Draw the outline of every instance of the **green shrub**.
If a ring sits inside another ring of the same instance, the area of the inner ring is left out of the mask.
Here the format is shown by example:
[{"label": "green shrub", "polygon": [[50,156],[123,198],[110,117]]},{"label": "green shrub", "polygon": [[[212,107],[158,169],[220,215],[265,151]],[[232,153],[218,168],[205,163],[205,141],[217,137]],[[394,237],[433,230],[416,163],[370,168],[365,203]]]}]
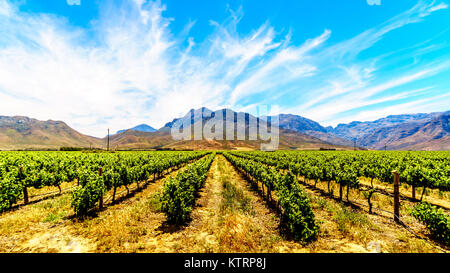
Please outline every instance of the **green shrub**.
[{"label": "green shrub", "polygon": [[22,194],[23,188],[23,187],[21,183],[17,183],[14,179],[6,178],[1,178],[0,181],[0,213],[8,209],[20,199]]},{"label": "green shrub", "polygon": [[188,221],[191,213],[195,204],[195,194],[203,185],[206,179],[208,171],[215,155],[214,153],[189,166],[185,171],[179,173],[175,178],[171,177],[164,185],[163,192],[161,198],[161,209],[164,213],[168,222],[179,225]]},{"label": "green shrub", "polygon": [[181,187],[179,181],[175,178],[171,178],[165,183],[162,197],[161,210],[165,213],[168,223],[181,224],[185,222],[189,219],[192,208],[189,204],[191,203],[190,199],[193,199],[193,187]]},{"label": "green shrub", "polygon": [[418,220],[422,223],[426,225],[430,232],[432,237],[437,240],[442,242],[447,245],[450,245],[450,225],[449,216],[442,212],[442,210],[438,209],[427,202],[422,202],[414,207],[411,211],[411,214]]},{"label": "green shrub", "polygon": [[84,186],[80,186],[74,190],[72,197],[72,206],[77,216],[83,216],[87,214],[90,209],[94,208],[97,202],[102,198],[104,193],[106,190],[102,177],[95,174],[93,174],[88,178],[84,177]]},{"label": "green shrub", "polygon": [[317,237],[319,231],[319,227],[315,220],[315,216],[312,210],[311,204],[304,191],[300,187],[293,175],[289,173],[281,178],[278,191],[279,201],[287,221],[288,226],[295,239],[300,241],[309,242],[313,240]]}]

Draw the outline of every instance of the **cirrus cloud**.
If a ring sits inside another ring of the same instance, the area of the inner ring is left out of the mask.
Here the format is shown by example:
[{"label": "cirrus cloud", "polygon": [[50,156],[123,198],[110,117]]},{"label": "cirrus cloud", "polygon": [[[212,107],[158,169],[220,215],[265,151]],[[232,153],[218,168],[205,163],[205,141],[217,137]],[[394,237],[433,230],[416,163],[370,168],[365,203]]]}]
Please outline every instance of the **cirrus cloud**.
[{"label": "cirrus cloud", "polygon": [[[89,29],[75,27],[65,18],[53,14],[31,13],[23,12],[8,0],[0,0],[0,111],[1,115],[25,115],[40,119],[57,119],[67,121],[69,125],[86,134],[103,137],[108,127],[114,131],[142,123],[160,127],[173,118],[183,115],[191,108],[247,107],[259,103],[269,104],[298,95],[303,101],[288,100],[296,105],[284,104],[284,110],[333,124],[340,119],[339,114],[360,107],[405,97],[406,91],[397,96],[391,94],[381,98],[373,98],[383,92],[444,71],[450,66],[446,59],[394,75],[395,79],[385,80],[376,76],[384,56],[361,60],[358,55],[383,39],[386,34],[409,24],[417,23],[438,10],[448,9],[445,3],[427,3],[420,1],[409,10],[350,39],[332,44],[328,43],[333,31],[327,29],[299,45],[291,44],[291,32],[279,33],[268,21],[246,34],[238,32],[238,25],[244,14],[242,8],[235,10],[229,9],[229,17],[222,22],[210,21],[211,32],[206,39],[198,41],[189,33],[197,21],[189,21],[180,33],[172,33],[170,26],[172,19],[164,16],[166,8],[162,3],[144,0],[102,2],[101,13]],[[430,50],[442,48],[425,45]],[[350,99],[353,103],[343,103]]]}]

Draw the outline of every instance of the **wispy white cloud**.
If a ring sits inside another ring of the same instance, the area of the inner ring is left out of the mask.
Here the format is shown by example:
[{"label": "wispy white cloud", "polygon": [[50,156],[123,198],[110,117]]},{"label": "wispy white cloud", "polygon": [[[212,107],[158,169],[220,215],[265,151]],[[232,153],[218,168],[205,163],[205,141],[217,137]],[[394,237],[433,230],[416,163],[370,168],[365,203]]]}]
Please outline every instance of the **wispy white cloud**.
[{"label": "wispy white cloud", "polygon": [[[419,1],[414,7],[378,26],[370,29],[348,40],[330,46],[319,52],[315,59],[322,71],[325,81],[319,87],[308,92],[308,100],[297,106],[285,108],[285,111],[300,114],[328,125],[335,125],[345,119],[340,114],[345,113],[351,110],[386,102],[393,102],[405,96],[408,92],[398,94],[387,92],[414,82],[434,76],[444,71],[448,71],[450,67],[449,56],[444,56],[436,61],[418,65],[415,58],[414,65],[403,71],[390,71],[390,74],[381,76],[377,75],[382,69],[384,59],[391,54],[386,54],[363,60],[357,58],[358,54],[369,48],[382,39],[388,33],[409,24],[420,22],[425,17],[438,10],[445,9],[446,5],[438,4],[434,1],[430,2]],[[427,45],[432,40],[422,43],[419,49],[415,48],[413,53],[399,55],[403,58],[407,57],[412,59],[443,47],[443,45]],[[354,120],[358,117],[353,115]]]},{"label": "wispy white cloud", "polygon": [[316,38],[309,40],[304,44],[299,47],[285,47],[275,54],[271,59],[266,62],[261,64],[252,74],[238,84],[234,89],[231,95],[231,102],[232,104],[236,103],[239,98],[253,94],[262,92],[287,82],[311,75],[317,68],[311,64],[304,60],[306,53],[322,44],[329,38],[331,31],[325,30],[323,34]]},{"label": "wispy white cloud", "polygon": [[[107,127],[114,131],[145,122],[157,128],[174,118],[183,115],[190,109],[205,106],[212,108],[226,107],[248,109],[262,101],[253,100],[253,96],[264,94],[264,104],[295,92],[310,99],[284,109],[321,121],[349,110],[386,101],[395,101],[411,93],[406,92],[373,98],[384,91],[439,73],[449,66],[445,61],[393,76],[390,80],[380,81],[377,76],[379,59],[375,57],[369,60],[357,61],[358,54],[374,45],[387,33],[408,24],[418,22],[435,11],[447,8],[446,4],[420,2],[411,9],[388,21],[348,40],[328,45],[332,30],[327,30],[299,45],[291,44],[291,32],[279,33],[268,21],[245,34],[238,31],[238,25],[244,15],[242,8],[236,10],[228,9],[230,16],[222,22],[210,21],[212,31],[205,40],[198,41],[189,34],[197,21],[188,21],[180,33],[171,33],[171,18],[164,17],[165,7],[162,3],[143,0],[102,2],[101,14],[89,30],[74,27],[64,18],[53,15],[20,12],[10,1],[0,0],[0,107],[0,115],[24,115],[42,119],[60,119],[84,133],[104,137]],[[315,82],[300,88],[308,80]],[[350,103],[340,103],[349,99]]]},{"label": "wispy white cloud", "polygon": [[444,3],[441,3],[437,5],[432,5],[428,8],[428,12],[431,12],[429,13],[439,10],[444,9],[448,9],[448,4]]},{"label": "wispy white cloud", "polygon": [[[107,127],[116,130],[129,127],[131,123],[148,123],[156,127],[161,126],[170,119],[183,114],[191,108],[206,106],[214,108],[229,104],[226,100],[229,93],[243,82],[251,83],[248,71],[259,70],[261,79],[267,73],[281,67],[295,71],[294,76],[302,74],[304,69],[311,70],[307,65],[287,65],[291,60],[298,60],[303,51],[315,46],[315,39],[298,48],[290,47],[282,41],[275,41],[275,31],[267,22],[248,35],[238,34],[237,25],[243,15],[242,8],[235,11],[228,9],[231,15],[222,23],[216,23],[214,30],[205,41],[196,42],[188,33],[195,23],[190,21],[179,36],[170,32],[169,26],[171,19],[163,16],[166,7],[159,2],[136,0],[120,3],[120,8],[110,1],[101,8],[100,18],[94,25],[96,42],[83,44],[89,34],[83,30],[73,28],[62,18],[41,14],[17,13],[12,17],[2,16],[4,23],[0,28],[7,38],[0,40],[0,92],[3,96],[1,113],[7,115],[21,114],[43,119],[61,119],[85,133],[101,136]],[[275,50],[273,59],[267,64],[262,64],[266,55]],[[188,40],[188,47],[183,47],[184,39]],[[10,6],[10,2],[2,2],[6,8]]]},{"label": "wispy white cloud", "polygon": [[[429,87],[423,88],[417,90],[405,92],[395,93],[393,94],[389,92],[381,96],[374,96],[380,93],[396,88],[437,73],[445,69],[450,67],[450,63],[447,62],[443,65],[428,69],[425,69],[411,74],[399,76],[399,77],[382,83],[377,85],[369,86],[364,86],[361,88],[355,88],[353,92],[340,92],[341,95],[324,103],[320,103],[314,107],[309,107],[303,110],[303,114],[308,117],[314,117],[314,120],[326,121],[328,125],[335,125],[338,123],[342,123],[342,117],[337,116],[337,115],[351,110],[386,102],[398,100],[403,98],[407,98],[418,91],[429,90],[433,88]],[[294,112],[296,108],[287,110]]]},{"label": "wispy white cloud", "polygon": [[14,6],[13,6],[9,3],[6,1],[0,1],[0,15],[4,16],[9,17],[15,12]]}]

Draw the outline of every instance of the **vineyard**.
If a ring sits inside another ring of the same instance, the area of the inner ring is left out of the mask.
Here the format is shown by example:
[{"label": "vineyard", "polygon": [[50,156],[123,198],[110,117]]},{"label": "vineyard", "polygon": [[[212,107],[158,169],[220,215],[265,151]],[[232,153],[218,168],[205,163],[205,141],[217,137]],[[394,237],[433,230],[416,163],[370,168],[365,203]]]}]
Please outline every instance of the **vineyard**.
[{"label": "vineyard", "polygon": [[[317,151],[237,152],[178,151],[144,152],[74,152],[0,152],[0,251],[7,252],[369,252],[448,252],[450,248],[450,152]],[[399,216],[394,213],[394,194],[400,198]],[[395,192],[394,171],[398,174],[400,189]]]}]

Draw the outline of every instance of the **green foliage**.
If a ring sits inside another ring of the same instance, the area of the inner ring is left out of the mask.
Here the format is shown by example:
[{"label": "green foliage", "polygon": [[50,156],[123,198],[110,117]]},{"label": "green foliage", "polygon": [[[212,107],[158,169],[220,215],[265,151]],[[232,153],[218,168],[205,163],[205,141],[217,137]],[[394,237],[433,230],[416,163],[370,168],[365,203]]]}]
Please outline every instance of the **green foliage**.
[{"label": "green foliage", "polygon": [[[23,198],[23,189],[32,187],[38,189],[45,187],[59,187],[64,182],[78,180],[80,187],[74,193],[73,207],[76,214],[80,215],[84,214],[93,207],[94,199],[98,199],[98,192],[105,192],[111,189],[147,180],[153,174],[161,175],[163,171],[167,170],[172,167],[184,164],[191,160],[205,156],[207,152],[155,152],[121,153],[114,154],[110,153],[59,152],[0,152],[0,211],[4,211]],[[103,169],[103,176],[101,180],[93,177],[99,174],[99,168]]]},{"label": "green foliage", "polygon": [[194,199],[194,187],[185,183],[180,182],[175,178],[171,178],[165,183],[162,197],[161,210],[165,213],[167,221],[170,223],[178,224],[182,224],[186,222],[189,218],[191,212],[193,208],[191,205]]},{"label": "green foliage", "polygon": [[[315,239],[319,231],[319,225],[316,223],[314,214],[311,207],[311,204],[305,193],[301,188],[293,174],[289,173],[284,175],[279,172],[276,168],[270,167],[262,163],[243,157],[239,157],[240,153],[224,153],[224,156],[237,168],[244,171],[246,176],[261,182],[268,188],[276,192],[283,215],[289,229],[297,241],[309,242]],[[276,166],[281,166],[277,162]]]},{"label": "green foliage", "polygon": [[[408,152],[354,151],[339,151],[333,152],[311,151],[279,151],[270,153],[258,151],[249,152],[231,152],[232,155],[243,159],[248,159],[254,162],[264,164],[267,171],[273,168],[279,171],[290,171],[295,175],[316,181],[328,181],[328,189],[331,194],[330,181],[336,181],[340,186],[340,197],[343,198],[343,188],[347,186],[347,200],[349,196],[349,189],[361,187],[359,178],[363,177],[370,178],[372,183],[374,179],[389,183],[393,183],[393,170],[397,170],[400,174],[400,181],[405,184],[424,188],[423,193],[425,193],[427,188],[436,189],[440,191],[450,191],[450,152],[446,151],[432,152]],[[371,199],[375,191],[372,189],[363,193],[369,203],[369,211],[372,212],[372,206]],[[257,172],[254,177],[260,181],[265,181]]]},{"label": "green foliage", "polygon": [[4,179],[0,179],[0,213],[7,209],[8,209],[20,199],[23,190],[23,186],[19,183],[15,183],[13,182],[15,181],[10,178],[2,178]]},{"label": "green foliage", "polygon": [[346,165],[342,167],[341,171],[338,171],[338,173],[336,177],[336,181],[338,184],[352,188],[357,188],[359,185],[359,181],[358,176],[356,172],[353,167]]},{"label": "green foliage", "polygon": [[265,165],[272,166],[279,170],[289,170],[295,175],[299,175],[309,179],[324,181],[328,181],[335,180],[343,186],[349,186],[356,189],[359,185],[357,178],[362,176],[373,179],[377,179],[384,182],[393,183],[393,176],[392,171],[397,170],[400,174],[400,181],[416,187],[423,187],[442,190],[440,191],[450,191],[450,152],[446,151],[421,152],[397,151],[393,152],[371,151],[331,151],[326,152],[320,151],[279,151],[272,153],[257,151],[250,152],[232,152],[233,155],[255,161],[264,163]]},{"label": "green foliage", "polygon": [[95,207],[96,204],[102,197],[106,189],[102,177],[95,174],[93,174],[86,178],[85,177],[85,182],[83,187],[79,187],[75,189],[72,195],[73,196],[72,201],[72,206],[77,216],[83,216],[87,214],[91,209]]},{"label": "green foliage", "polygon": [[214,153],[187,167],[185,171],[179,173],[175,178],[171,177],[165,184],[161,198],[161,210],[166,216],[168,222],[179,225],[187,222],[195,204],[195,194],[203,185],[206,179],[208,171],[212,163],[215,153]]},{"label": "green foliage", "polygon": [[315,220],[315,216],[312,210],[311,204],[304,191],[300,187],[295,178],[292,174],[289,174],[282,176],[280,186],[278,191],[278,195],[282,209],[287,220],[288,226],[295,239],[307,242],[314,240],[317,236],[319,231],[319,227]]},{"label": "green foliage", "polygon": [[440,241],[447,245],[450,245],[450,220],[448,216],[439,209],[426,202],[422,202],[417,205],[411,210],[411,214],[417,219],[421,222],[426,225],[430,232],[432,237],[439,241]]}]

